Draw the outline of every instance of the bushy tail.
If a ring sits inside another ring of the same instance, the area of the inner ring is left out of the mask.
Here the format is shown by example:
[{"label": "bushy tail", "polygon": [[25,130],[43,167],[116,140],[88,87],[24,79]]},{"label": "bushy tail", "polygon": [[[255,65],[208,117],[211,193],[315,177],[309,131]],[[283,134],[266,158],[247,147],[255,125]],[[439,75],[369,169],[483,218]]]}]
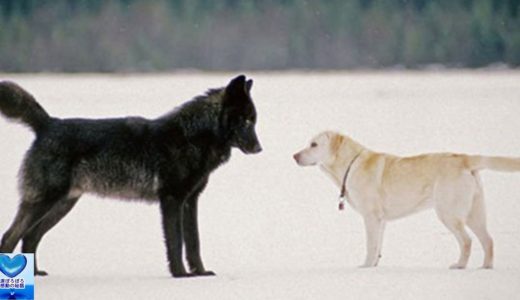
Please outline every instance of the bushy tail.
[{"label": "bushy tail", "polygon": [[508,172],[520,172],[520,158],[499,157],[481,156],[468,156],[468,165],[471,170],[477,170],[488,169],[497,171]]},{"label": "bushy tail", "polygon": [[47,112],[43,109],[33,96],[15,83],[7,81],[2,81],[0,84],[0,112],[8,118],[24,123],[30,126],[35,132],[37,134],[44,130],[48,125],[51,119]]}]

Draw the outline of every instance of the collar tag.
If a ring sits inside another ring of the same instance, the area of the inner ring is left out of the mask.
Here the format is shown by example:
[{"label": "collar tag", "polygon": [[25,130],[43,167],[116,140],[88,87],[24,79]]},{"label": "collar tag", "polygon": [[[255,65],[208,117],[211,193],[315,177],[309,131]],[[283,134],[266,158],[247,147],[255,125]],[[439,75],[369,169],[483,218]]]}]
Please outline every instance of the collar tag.
[{"label": "collar tag", "polygon": [[345,205],[345,197],[340,197],[339,200],[338,210],[342,211],[343,209],[344,211]]}]

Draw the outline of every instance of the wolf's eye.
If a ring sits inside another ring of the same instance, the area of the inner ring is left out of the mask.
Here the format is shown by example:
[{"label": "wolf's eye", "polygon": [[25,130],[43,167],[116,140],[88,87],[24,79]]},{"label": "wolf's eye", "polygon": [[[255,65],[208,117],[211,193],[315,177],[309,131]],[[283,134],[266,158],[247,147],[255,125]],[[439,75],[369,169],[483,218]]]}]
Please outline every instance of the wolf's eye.
[{"label": "wolf's eye", "polygon": [[312,142],[310,146],[311,146],[311,148],[317,147],[318,146],[316,142]]},{"label": "wolf's eye", "polygon": [[245,126],[247,126],[248,127],[253,125],[253,121],[248,119],[245,121]]}]

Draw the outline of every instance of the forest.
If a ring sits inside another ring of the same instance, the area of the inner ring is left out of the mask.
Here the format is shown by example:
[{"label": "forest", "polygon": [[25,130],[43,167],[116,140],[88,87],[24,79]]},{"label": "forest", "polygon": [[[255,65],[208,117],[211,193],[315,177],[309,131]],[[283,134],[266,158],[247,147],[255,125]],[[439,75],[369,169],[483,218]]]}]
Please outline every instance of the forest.
[{"label": "forest", "polygon": [[520,0],[227,0],[220,1],[198,0],[0,0],[0,72],[161,72],[181,69],[220,70],[261,70],[316,69],[323,70],[401,68],[418,69],[436,65],[452,68],[476,68],[499,64],[514,68],[520,66]]}]

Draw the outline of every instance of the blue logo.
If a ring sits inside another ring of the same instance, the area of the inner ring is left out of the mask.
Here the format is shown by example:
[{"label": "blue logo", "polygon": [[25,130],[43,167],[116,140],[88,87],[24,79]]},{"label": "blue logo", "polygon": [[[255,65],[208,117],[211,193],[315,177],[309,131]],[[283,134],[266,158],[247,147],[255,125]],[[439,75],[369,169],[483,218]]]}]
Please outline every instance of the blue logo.
[{"label": "blue logo", "polygon": [[16,300],[14,299],[23,300],[30,300],[34,299],[34,254],[0,254],[0,300]]},{"label": "blue logo", "polygon": [[17,255],[12,258],[4,254],[0,254],[0,271],[7,276],[11,278],[15,277],[16,276],[22,272],[25,268],[27,264],[27,259],[24,255],[20,254]]}]

